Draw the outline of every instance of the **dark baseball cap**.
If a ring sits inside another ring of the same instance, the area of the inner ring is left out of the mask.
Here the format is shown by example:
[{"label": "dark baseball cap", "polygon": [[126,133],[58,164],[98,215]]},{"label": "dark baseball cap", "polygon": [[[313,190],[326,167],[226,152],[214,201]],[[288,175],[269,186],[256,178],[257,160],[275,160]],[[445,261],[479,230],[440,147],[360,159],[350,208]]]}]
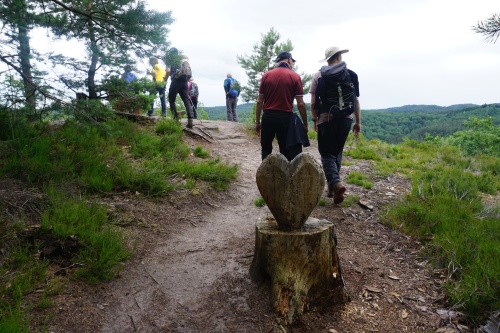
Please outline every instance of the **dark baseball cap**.
[{"label": "dark baseball cap", "polygon": [[282,60],[289,59],[291,58],[294,63],[296,61],[292,56],[290,52],[283,51],[285,52],[280,52],[277,57],[275,61],[276,62],[278,62]]}]

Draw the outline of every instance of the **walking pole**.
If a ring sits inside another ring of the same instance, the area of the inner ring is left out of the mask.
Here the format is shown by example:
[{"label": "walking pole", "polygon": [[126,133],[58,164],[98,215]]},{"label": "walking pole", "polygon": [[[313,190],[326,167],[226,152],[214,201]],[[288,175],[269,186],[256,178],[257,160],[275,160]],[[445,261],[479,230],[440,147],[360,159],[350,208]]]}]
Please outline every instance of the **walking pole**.
[{"label": "walking pole", "polygon": [[[191,104],[192,110],[193,108],[193,112],[194,114],[195,110],[194,104],[191,99],[190,97],[189,100]],[[202,124],[201,118],[197,117],[198,121],[199,119],[200,124]],[[196,110],[197,112],[197,107]]]}]

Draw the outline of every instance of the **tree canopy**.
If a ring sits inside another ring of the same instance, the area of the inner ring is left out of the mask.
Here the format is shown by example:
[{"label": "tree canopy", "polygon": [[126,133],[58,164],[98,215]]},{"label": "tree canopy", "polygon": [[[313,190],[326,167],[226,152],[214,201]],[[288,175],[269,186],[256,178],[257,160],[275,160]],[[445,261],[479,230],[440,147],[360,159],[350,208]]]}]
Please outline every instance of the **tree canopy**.
[{"label": "tree canopy", "polygon": [[[275,60],[278,53],[284,51],[293,52],[293,47],[292,43],[289,39],[284,42],[279,42],[281,36],[273,27],[265,34],[261,34],[262,37],[260,41],[254,44],[252,53],[249,55],[237,55],[237,61],[245,71],[248,77],[248,81],[247,85],[242,87],[241,97],[247,102],[257,100],[260,81],[264,73],[274,68],[275,66]],[[309,89],[309,83],[312,79],[312,75],[308,74],[300,73],[304,89],[304,93],[307,93]]]},{"label": "tree canopy", "polygon": [[[131,64],[137,63],[137,59],[152,56],[163,58],[169,45],[167,38],[169,32],[168,26],[174,22],[170,11],[162,12],[148,9],[144,0],[96,1],[86,0],[4,0],[0,4],[0,19],[3,25],[3,33],[0,37],[0,64],[0,91],[9,97],[0,103],[0,108],[33,109],[37,107],[35,102],[38,97],[42,106],[46,105],[47,98],[58,103],[74,98],[74,93],[86,89],[91,100],[105,97],[101,84],[112,72]],[[83,53],[79,59],[69,57],[63,48],[56,53],[40,55],[30,46],[30,40],[36,34],[36,38],[47,38],[48,42],[59,39],[72,41],[76,44],[85,45],[87,52]],[[40,63],[47,64],[48,60],[52,61],[57,82],[50,82],[45,74],[36,70]],[[40,28],[46,29],[42,35]]]}]

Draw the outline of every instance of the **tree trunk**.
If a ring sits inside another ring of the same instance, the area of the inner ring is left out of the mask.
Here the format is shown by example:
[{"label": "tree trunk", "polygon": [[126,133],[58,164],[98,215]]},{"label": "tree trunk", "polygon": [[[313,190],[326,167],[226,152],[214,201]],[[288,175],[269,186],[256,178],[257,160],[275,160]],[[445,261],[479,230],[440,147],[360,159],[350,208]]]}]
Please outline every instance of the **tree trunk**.
[{"label": "tree trunk", "polygon": [[24,6],[24,11],[21,15],[25,18],[17,24],[18,34],[17,38],[19,43],[19,55],[21,68],[23,75],[23,86],[26,105],[32,112],[36,110],[36,103],[35,86],[33,80],[31,61],[31,53],[28,23],[26,23],[26,18],[27,14]]},{"label": "tree trunk", "polygon": [[301,230],[284,231],[279,229],[277,223],[273,220],[259,220],[256,225],[255,255],[249,271],[253,281],[259,283],[270,280],[272,288],[272,295],[271,299],[278,321],[282,325],[290,325],[311,306],[329,306],[335,304],[348,302],[349,296],[341,272],[339,260],[336,249],[336,239],[333,222],[309,218]]},{"label": "tree trunk", "polygon": [[[95,77],[97,69],[97,65],[99,58],[99,48],[97,44],[97,41],[94,29],[94,25],[93,21],[89,20],[88,22],[89,40],[90,38],[89,46],[91,57],[91,61],[89,71],[88,69],[87,86],[90,99],[97,99],[97,94],[95,81]],[[92,11],[93,1],[89,0],[87,6],[88,11],[90,12]]]}]

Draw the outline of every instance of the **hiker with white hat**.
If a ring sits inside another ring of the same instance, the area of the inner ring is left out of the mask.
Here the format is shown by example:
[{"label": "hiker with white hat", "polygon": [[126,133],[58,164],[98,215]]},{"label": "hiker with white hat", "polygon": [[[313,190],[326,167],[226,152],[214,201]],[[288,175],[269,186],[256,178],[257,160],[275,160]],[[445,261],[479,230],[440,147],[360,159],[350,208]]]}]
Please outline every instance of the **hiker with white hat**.
[{"label": "hiker with white hat", "polygon": [[310,90],[311,94],[311,113],[315,128],[318,133],[318,148],[328,186],[327,197],[333,197],[335,205],[344,201],[345,186],[341,183],[340,172],[343,149],[354,120],[353,132],[357,136],[361,129],[361,123],[359,96],[359,83],[357,74],[348,68],[341,55],[350,51],[334,46],[325,50],[325,57],[320,62],[327,61],[327,66],[322,66],[320,70],[314,75]]}]

